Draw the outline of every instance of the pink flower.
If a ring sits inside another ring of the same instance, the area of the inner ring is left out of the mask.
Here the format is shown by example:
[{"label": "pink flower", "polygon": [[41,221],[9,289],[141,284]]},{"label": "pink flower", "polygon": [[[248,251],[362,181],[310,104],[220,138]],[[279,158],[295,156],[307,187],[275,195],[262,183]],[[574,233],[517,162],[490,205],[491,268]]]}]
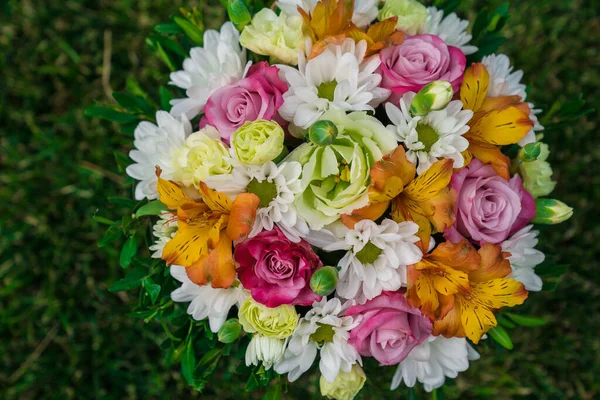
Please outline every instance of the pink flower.
[{"label": "pink flower", "polygon": [[425,34],[408,37],[401,45],[388,47],[380,52],[381,63],[380,72],[383,78],[380,86],[389,89],[393,92],[388,100],[396,104],[405,92],[417,92],[427,84],[436,80],[444,80],[450,82],[454,91],[458,91],[461,84],[466,64],[466,58],[464,54],[459,48],[446,45],[442,39],[434,35]]},{"label": "pink flower", "polygon": [[508,236],[524,227],[535,215],[535,202],[531,194],[523,188],[521,178],[517,175],[513,176],[508,182],[495,173],[492,167],[484,164],[477,159],[473,159],[469,166],[454,174],[451,181],[453,188],[458,192],[457,207],[457,216],[455,226],[445,233],[446,239],[456,242],[460,240],[462,235],[482,244],[487,243],[497,244],[505,240]]},{"label": "pink flower", "polygon": [[234,257],[239,264],[238,271],[238,277],[245,288],[250,290],[253,299],[269,307],[276,307],[283,304],[302,305],[310,305],[315,301],[321,300],[321,296],[316,295],[310,288],[310,279],[314,271],[323,265],[308,243],[302,240],[298,243],[292,243],[278,228],[274,226],[273,230],[261,232],[256,236],[240,243],[235,246]]},{"label": "pink flower", "polygon": [[259,62],[250,68],[245,78],[233,84],[220,88],[210,96],[204,108],[205,116],[201,119],[200,127],[207,125],[213,125],[220,133],[222,138],[228,141],[232,133],[243,124],[248,121],[253,121],[259,119],[264,119],[268,120],[277,119],[277,111],[283,103],[283,95],[289,87],[278,77],[279,70],[276,66],[271,66],[266,62]]},{"label": "pink flower", "polygon": [[432,329],[432,322],[417,309],[409,305],[404,295],[398,292],[384,292],[362,305],[353,306],[347,310],[346,315],[355,317],[359,315],[363,317],[360,322],[350,333],[349,343],[356,348],[360,355],[368,357],[373,357],[383,365],[395,365],[404,360],[412,350],[430,336]]}]

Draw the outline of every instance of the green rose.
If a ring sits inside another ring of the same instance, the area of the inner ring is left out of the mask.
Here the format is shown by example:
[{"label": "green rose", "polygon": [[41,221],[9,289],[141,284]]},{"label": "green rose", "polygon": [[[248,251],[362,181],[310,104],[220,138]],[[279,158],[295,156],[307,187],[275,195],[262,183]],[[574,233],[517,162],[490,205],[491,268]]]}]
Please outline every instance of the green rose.
[{"label": "green rose", "polygon": [[366,380],[366,376],[363,370],[358,364],[354,364],[350,372],[346,372],[341,369],[333,383],[329,383],[322,375],[320,379],[320,387],[321,395],[331,399],[340,400],[352,400],[362,388]]},{"label": "green rose", "polygon": [[296,198],[295,203],[299,215],[308,223],[311,228],[317,230],[339,219],[341,215],[350,213],[355,209],[365,206],[368,202],[368,187],[370,183],[370,169],[376,162],[396,148],[397,143],[393,135],[375,118],[364,112],[355,112],[347,115],[341,110],[330,110],[321,117],[321,121],[331,121],[337,128],[337,134],[330,144],[319,145],[312,142],[305,143],[297,148],[288,156],[287,160],[300,162],[303,167],[301,182],[303,192]]},{"label": "green rose", "polygon": [[378,19],[381,21],[391,17],[397,16],[398,18],[396,29],[400,30],[410,35],[415,35],[427,18],[427,10],[425,6],[416,0],[386,0],[378,15]]},{"label": "green rose", "polygon": [[183,146],[175,150],[172,157],[173,167],[173,180],[180,182],[186,186],[192,186],[199,187],[200,182],[211,176],[231,173],[232,167],[228,161],[229,155],[228,150],[224,143],[220,140],[220,136],[218,132],[214,127],[208,126],[201,130],[190,135],[185,141]]},{"label": "green rose", "polygon": [[231,138],[231,145],[234,151],[236,157],[242,164],[256,165],[260,165],[273,160],[281,153],[284,147],[284,132],[281,126],[275,122],[260,119],[253,121],[249,121],[245,123],[234,132]]},{"label": "green rose", "polygon": [[304,45],[304,37],[302,29],[303,22],[301,16],[287,16],[282,12],[278,17],[272,9],[264,8],[253,17],[251,24],[245,27],[240,36],[240,44],[244,47],[258,54],[270,56],[272,64],[278,62],[291,65],[298,65],[298,52]]},{"label": "green rose", "polygon": [[290,305],[281,305],[277,307],[271,308],[257,302],[249,297],[242,305],[239,310],[238,316],[244,330],[249,333],[258,333],[264,336],[272,338],[283,339],[292,335],[298,323],[299,316],[296,312],[294,307]]},{"label": "green rose", "polygon": [[547,196],[551,193],[556,185],[556,182],[552,180],[552,169],[549,163],[546,161],[549,155],[549,150],[548,145],[544,143],[540,143],[541,148],[540,153],[536,160],[527,162],[522,162],[519,166],[519,173],[523,180],[523,185],[526,190],[530,192],[532,196],[537,197]]}]

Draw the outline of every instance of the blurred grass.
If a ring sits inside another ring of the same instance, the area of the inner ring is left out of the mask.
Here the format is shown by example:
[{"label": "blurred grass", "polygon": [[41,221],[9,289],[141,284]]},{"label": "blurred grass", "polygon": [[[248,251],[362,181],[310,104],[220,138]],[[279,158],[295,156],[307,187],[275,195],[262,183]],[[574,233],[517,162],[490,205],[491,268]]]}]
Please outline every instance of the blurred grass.
[{"label": "blurred grass", "polygon": [[[144,40],[155,24],[163,22],[181,6],[196,5],[190,1],[174,0],[4,1],[0,7],[0,224],[0,398],[164,398],[199,397],[188,389],[177,366],[165,366],[160,348],[164,335],[160,326],[125,317],[133,301],[130,294],[109,294],[106,287],[122,276],[117,247],[98,249],[96,243],[105,230],[91,219],[94,214],[117,218],[124,211],[106,202],[106,196],[131,196],[131,187],[117,170],[112,152],[130,149],[130,139],[118,133],[117,126],[84,117],[83,110],[96,101],[109,101],[107,94],[123,89],[128,76],[139,80],[152,96],[167,79],[167,69],[148,52]],[[600,159],[599,121],[595,112],[561,131],[548,132],[545,139],[552,149],[551,160],[559,183],[554,195],[577,209],[573,218],[562,226],[543,229],[543,250],[572,266],[555,293],[533,293],[520,311],[546,317],[550,324],[540,328],[518,328],[511,331],[516,348],[510,352],[483,346],[481,359],[445,389],[446,398],[555,399],[591,399],[600,397],[600,337],[599,237]],[[506,29],[510,39],[502,48],[525,73],[525,82],[531,86],[531,98],[539,108],[547,108],[555,99],[572,99],[581,93],[588,102],[600,110],[599,7],[595,0],[512,1],[512,18]],[[224,366],[203,398],[247,398],[242,386]],[[391,393],[387,390],[394,368],[372,370],[363,398],[404,398],[405,391]],[[314,397],[319,389],[315,374],[290,387],[290,398]],[[497,6],[501,2],[468,0],[461,3],[462,14],[473,20],[476,11],[485,5]],[[222,10],[214,9],[206,24],[213,28],[221,22]]]}]

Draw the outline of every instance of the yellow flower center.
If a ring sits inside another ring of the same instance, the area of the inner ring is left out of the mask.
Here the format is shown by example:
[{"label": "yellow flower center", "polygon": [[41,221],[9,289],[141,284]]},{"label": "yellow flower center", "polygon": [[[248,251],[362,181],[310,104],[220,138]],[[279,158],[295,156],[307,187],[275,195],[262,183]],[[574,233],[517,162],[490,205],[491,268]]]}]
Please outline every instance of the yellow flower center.
[{"label": "yellow flower center", "polygon": [[383,250],[378,247],[369,241],[356,255],[357,259],[363,264],[370,264],[374,263],[381,254]]},{"label": "yellow flower center", "polygon": [[335,87],[336,89],[338,83],[335,81],[330,82],[322,83],[317,89],[319,98],[324,98],[330,101],[334,101],[334,95]]},{"label": "yellow flower center", "polygon": [[418,136],[418,140],[423,143],[424,147],[423,151],[428,152],[431,148],[438,140],[439,136],[435,129],[434,129],[428,125],[422,123],[418,123],[416,129]]},{"label": "yellow flower center", "polygon": [[309,336],[311,340],[320,344],[333,341],[334,333],[335,333],[332,326],[327,324],[317,323],[318,327],[314,333]]},{"label": "yellow flower center", "polygon": [[247,187],[247,191],[256,195],[260,199],[259,206],[260,208],[264,208],[268,207],[271,201],[276,198],[277,194],[277,185],[273,182],[268,182],[267,180],[260,182],[254,177],[250,182]]}]

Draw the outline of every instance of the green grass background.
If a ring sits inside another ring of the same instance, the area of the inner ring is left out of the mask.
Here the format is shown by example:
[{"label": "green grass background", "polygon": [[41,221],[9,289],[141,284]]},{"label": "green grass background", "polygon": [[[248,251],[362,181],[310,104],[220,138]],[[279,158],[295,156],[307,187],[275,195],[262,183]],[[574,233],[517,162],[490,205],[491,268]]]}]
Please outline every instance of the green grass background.
[{"label": "green grass background", "polygon": [[[145,38],[155,24],[164,22],[182,6],[197,5],[189,0],[45,0],[3,0],[0,4],[0,218],[0,398],[123,398],[132,399],[200,397],[187,388],[178,366],[166,366],[159,346],[165,338],[160,326],[124,317],[136,301],[134,293],[108,294],[107,287],[124,274],[118,263],[118,245],[100,250],[96,244],[106,228],[91,220],[95,213],[116,218],[124,211],[107,203],[106,196],[131,196],[131,189],[115,166],[113,151],[130,149],[131,139],[118,133],[117,125],[85,117],[82,110],[96,101],[107,102],[110,91],[123,89],[127,77],[137,78],[152,95],[168,80],[167,69],[146,49]],[[444,390],[446,398],[550,399],[591,399],[600,397],[600,272],[599,259],[600,145],[598,113],[593,113],[567,127],[546,135],[558,185],[553,195],[576,208],[574,217],[563,225],[542,229],[542,249],[572,266],[555,293],[533,293],[520,311],[546,318],[549,322],[546,327],[513,329],[514,351],[484,347],[481,359]],[[546,108],[555,100],[583,96],[596,109],[599,102],[600,66],[598,45],[600,5],[595,1],[570,0],[512,1],[512,19],[505,30],[510,40],[501,47],[525,73],[524,81],[531,86],[530,98],[540,107]],[[203,398],[259,398],[263,393],[247,394],[223,364]],[[393,368],[373,370],[361,398],[405,398],[406,391],[388,392]],[[318,393],[317,375],[312,374],[289,389],[288,398],[314,398]],[[501,2],[468,0],[462,3],[460,12],[472,20],[478,8]],[[213,28],[222,22],[223,11],[215,8],[206,24]]]}]

